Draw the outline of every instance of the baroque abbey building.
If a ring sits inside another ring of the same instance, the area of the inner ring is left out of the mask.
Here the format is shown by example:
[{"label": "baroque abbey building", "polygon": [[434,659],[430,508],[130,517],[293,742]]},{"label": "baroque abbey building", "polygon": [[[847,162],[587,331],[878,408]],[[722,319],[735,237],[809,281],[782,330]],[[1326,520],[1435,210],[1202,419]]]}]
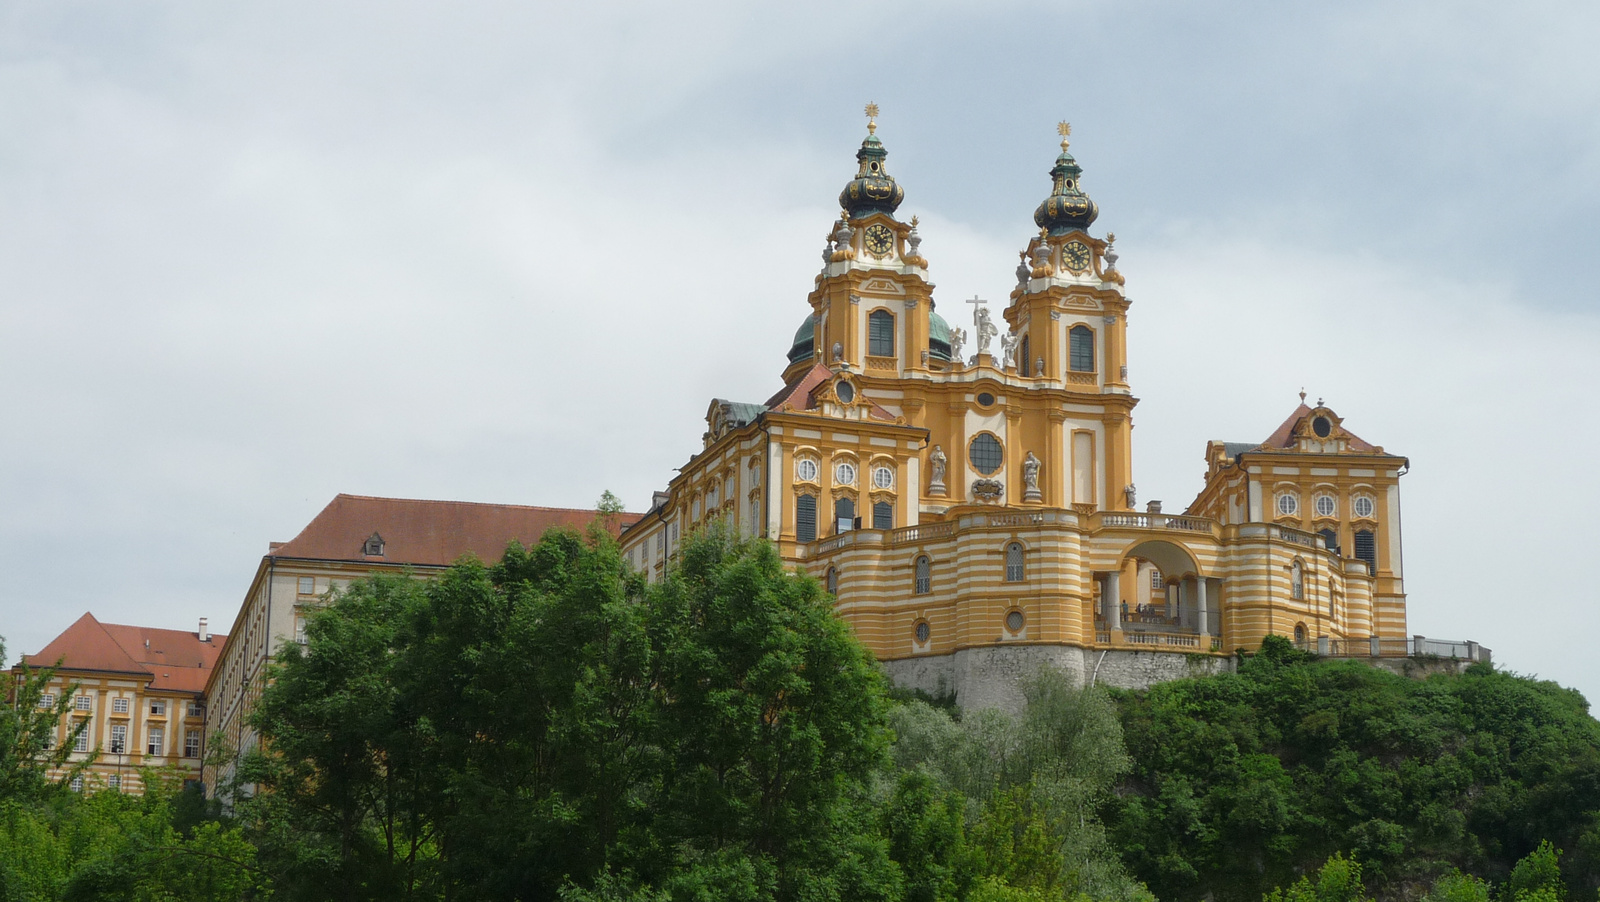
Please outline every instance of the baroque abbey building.
[{"label": "baroque abbey building", "polygon": [[[1032,214],[1040,233],[1024,248],[1005,307],[993,313],[974,298],[971,333],[937,314],[917,222],[896,217],[905,192],[891,175],[869,106],[869,126],[833,225],[783,369],[784,388],[763,403],[711,402],[703,446],[621,538],[630,563],[659,579],[680,535],[718,521],[776,544],[783,558],[824,582],[845,618],[898,682],[974,706],[1016,704],[1018,677],[1041,664],[1057,667],[1085,682],[1131,686],[1230,667],[1236,649],[1252,650],[1273,633],[1330,655],[1402,656],[1419,651],[1407,632],[1401,548],[1399,479],[1409,462],[1352,434],[1332,408],[1301,403],[1263,442],[1209,442],[1205,485],[1184,513],[1137,507],[1131,448],[1134,398],[1127,366],[1129,306],[1111,235],[1093,234],[1098,208],[1084,191],[1065,122],[1048,195]],[[1443,654],[1471,659],[1481,650],[1451,643]]]},{"label": "baroque abbey building", "polygon": [[[644,512],[615,518],[626,560],[651,580],[662,579],[686,533],[718,525],[773,542],[784,560],[824,582],[839,611],[897,682],[975,708],[1018,705],[1020,678],[1040,666],[1055,667],[1082,683],[1140,687],[1165,679],[1224,670],[1271,634],[1321,654],[1378,659],[1443,658],[1453,666],[1490,657],[1477,643],[1407,637],[1399,484],[1409,461],[1353,434],[1329,406],[1300,404],[1261,441],[1207,443],[1205,485],[1183,513],[1138,506],[1132,463],[1132,394],[1127,363],[1129,301],[1111,236],[1091,233],[1099,210],[1083,189],[1064,123],[1049,193],[1032,213],[1039,232],[1021,252],[1014,287],[998,312],[974,298],[970,333],[938,315],[916,221],[896,218],[903,197],[871,118],[805,304],[795,304],[799,327],[780,367],[784,387],[762,403],[712,400],[702,447]],[[248,719],[278,648],[304,639],[305,615],[355,580],[380,571],[431,578],[465,553],[496,561],[509,541],[536,542],[547,528],[588,525],[594,511],[339,495],[291,541],[269,544],[226,636],[101,625],[88,614],[28,664],[64,666],[52,691],[75,693],[73,713],[57,734],[105,785],[121,785],[126,763],[173,761],[213,788],[227,783],[241,755],[259,743]],[[201,770],[202,741],[226,744]]]}]

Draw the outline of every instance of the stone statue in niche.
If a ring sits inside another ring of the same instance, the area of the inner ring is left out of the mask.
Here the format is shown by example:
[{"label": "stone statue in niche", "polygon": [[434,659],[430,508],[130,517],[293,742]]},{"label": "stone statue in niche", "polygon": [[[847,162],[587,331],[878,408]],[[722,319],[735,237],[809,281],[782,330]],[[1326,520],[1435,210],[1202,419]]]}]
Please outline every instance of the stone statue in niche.
[{"label": "stone statue in niche", "polygon": [[949,338],[952,360],[957,363],[961,362],[963,358],[962,353],[968,336],[966,330],[958,327],[951,327],[949,330]]},{"label": "stone statue in niche", "polygon": [[1038,484],[1039,472],[1043,463],[1029,450],[1022,465],[1024,486],[1024,501],[1042,501],[1042,493]]},{"label": "stone statue in niche", "polygon": [[1131,510],[1135,508],[1136,504],[1136,485],[1129,483],[1124,490],[1127,508]]},{"label": "stone statue in niche", "polygon": [[1007,332],[1000,335],[1001,349],[1001,368],[1005,370],[1013,370],[1016,365],[1016,354],[1018,349],[1019,339],[1015,334]]},{"label": "stone statue in niche", "polygon": [[948,460],[946,455],[942,450],[941,446],[935,445],[930,455],[931,478],[929,488],[930,494],[945,494],[947,486],[945,482]]},{"label": "stone statue in niche", "polygon": [[1044,377],[1044,360],[1043,356],[1036,358],[1033,375],[1037,377]]}]

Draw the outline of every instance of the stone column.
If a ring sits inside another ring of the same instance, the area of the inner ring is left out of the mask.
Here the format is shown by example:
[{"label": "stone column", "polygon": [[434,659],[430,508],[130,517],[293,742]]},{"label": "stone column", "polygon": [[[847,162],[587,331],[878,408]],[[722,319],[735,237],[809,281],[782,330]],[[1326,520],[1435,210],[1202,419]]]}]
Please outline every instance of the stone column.
[{"label": "stone column", "polygon": [[[1201,637],[1209,637],[1208,603],[1206,579],[1198,575],[1195,579],[1196,592],[1197,630]],[[1203,650],[1209,650],[1209,643],[1203,643]]]},{"label": "stone column", "polygon": [[1103,586],[1102,599],[1104,606],[1104,620],[1109,631],[1114,633],[1121,631],[1120,612],[1121,597],[1120,592],[1120,571],[1115,570],[1106,573]]}]

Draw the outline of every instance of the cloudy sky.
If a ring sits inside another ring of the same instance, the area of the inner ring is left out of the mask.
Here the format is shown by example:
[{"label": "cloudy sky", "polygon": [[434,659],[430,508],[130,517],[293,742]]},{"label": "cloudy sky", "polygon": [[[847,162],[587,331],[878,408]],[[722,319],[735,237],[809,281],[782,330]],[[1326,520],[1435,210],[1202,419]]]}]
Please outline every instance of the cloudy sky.
[{"label": "cloudy sky", "polygon": [[1306,391],[1329,402],[1353,431],[1413,461],[1403,485],[1411,632],[1484,642],[1502,665],[1600,694],[1600,584],[1593,572],[1600,377],[1600,8],[1592,3],[921,3],[827,4],[0,3],[0,628],[12,654],[35,651],[86,609],[105,620],[191,629],[201,615],[225,630],[269,541],[289,539],[338,492],[587,507],[608,487],[639,509],[698,445],[708,399],[761,400],[774,390],[863,128],[862,105],[877,101],[884,140],[950,319],[964,296],[1004,297],[1056,151],[1055,122],[1069,118],[1086,188],[1103,209],[1096,232],[1115,231],[1133,305],[1130,340],[1139,494],[1181,507],[1199,490],[1205,441],[1264,439]]}]

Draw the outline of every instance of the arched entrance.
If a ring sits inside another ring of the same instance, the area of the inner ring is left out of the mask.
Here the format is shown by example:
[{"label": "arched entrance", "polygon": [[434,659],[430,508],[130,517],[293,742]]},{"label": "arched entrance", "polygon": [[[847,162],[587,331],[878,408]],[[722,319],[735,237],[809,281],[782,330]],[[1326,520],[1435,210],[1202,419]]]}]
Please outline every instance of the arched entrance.
[{"label": "arched entrance", "polygon": [[1120,557],[1118,570],[1101,574],[1102,605],[1096,616],[1098,629],[1111,632],[1131,644],[1210,647],[1202,638],[1221,635],[1217,601],[1221,582],[1203,573],[1195,557],[1181,544],[1156,538],[1133,543]]}]

